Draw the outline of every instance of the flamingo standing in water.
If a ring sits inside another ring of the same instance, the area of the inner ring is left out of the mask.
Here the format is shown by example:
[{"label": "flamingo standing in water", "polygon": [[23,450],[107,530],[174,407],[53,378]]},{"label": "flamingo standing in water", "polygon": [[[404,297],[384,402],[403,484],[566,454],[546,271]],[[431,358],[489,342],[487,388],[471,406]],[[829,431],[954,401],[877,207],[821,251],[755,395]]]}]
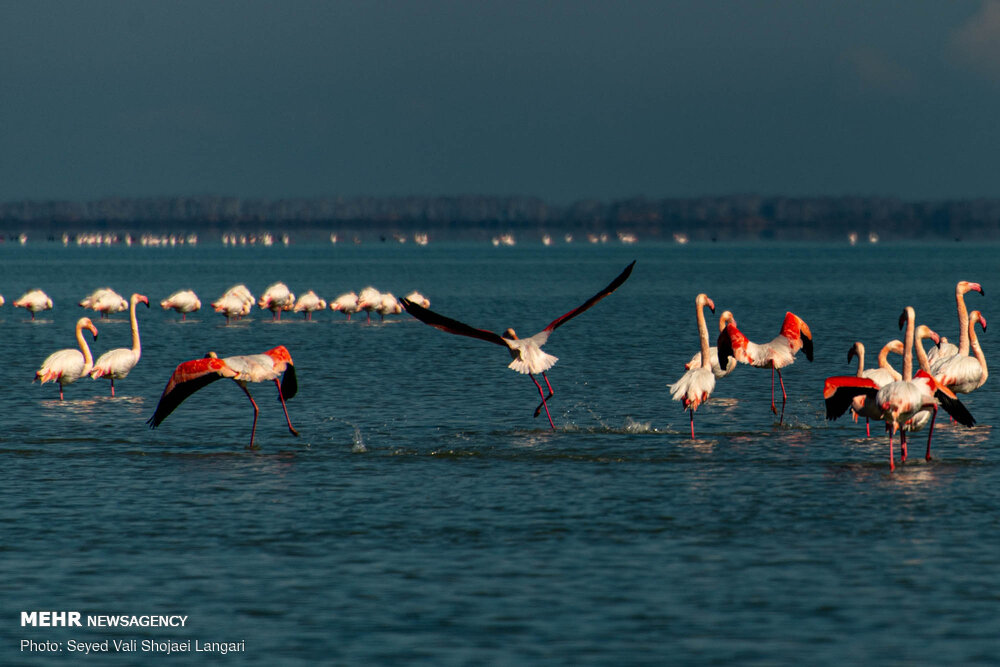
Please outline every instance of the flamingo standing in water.
[{"label": "flamingo standing in water", "polygon": [[285,401],[294,397],[297,391],[297,382],[293,362],[289,352],[284,346],[278,346],[261,354],[235,356],[219,359],[214,352],[204,358],[184,362],[178,365],[168,381],[152,417],[147,422],[151,428],[156,428],[191,394],[219,379],[226,378],[232,379],[245,393],[253,406],[254,415],[249,448],[254,449],[255,430],[259,412],[258,406],[247,388],[247,382],[275,381],[289,431],[294,435],[300,435],[290,422]]},{"label": "flamingo standing in water", "polygon": [[130,319],[132,339],[132,348],[118,348],[110,350],[101,355],[94,364],[90,374],[92,379],[106,377],[110,379],[111,389],[111,397],[115,397],[114,379],[124,379],[137,364],[141,356],[141,348],[136,309],[136,305],[140,302],[149,307],[148,297],[134,292],[130,299]]},{"label": "flamingo standing in water", "polygon": [[944,336],[939,339],[937,347],[928,354],[928,359],[932,367],[947,358],[957,355],[967,356],[969,352],[969,340],[968,333],[969,317],[964,295],[970,291],[974,291],[984,295],[984,291],[980,284],[967,281],[959,281],[956,286],[955,294],[958,320],[959,324],[959,346],[949,342]]},{"label": "flamingo standing in water", "polygon": [[404,297],[412,303],[415,303],[425,308],[429,308],[430,304],[430,300],[428,299],[418,291],[413,291]]},{"label": "flamingo standing in water", "polygon": [[[979,323],[985,333],[986,327],[986,320],[980,311],[976,310],[969,315],[966,334],[968,348],[965,354],[960,353],[945,359],[941,359],[931,366],[931,374],[940,382],[956,393],[968,394],[982,386],[988,378],[988,369],[985,356],[975,331],[975,324]],[[969,357],[968,350],[971,349],[973,355]]]},{"label": "flamingo standing in water", "polygon": [[382,303],[381,292],[370,286],[362,289],[358,296],[357,307],[358,311],[365,310],[367,318],[366,321],[370,323],[370,316],[372,311],[378,309]]},{"label": "flamingo standing in water", "polygon": [[673,400],[679,400],[689,412],[690,416],[691,437],[694,438],[694,414],[700,405],[708,400],[715,386],[716,378],[711,359],[707,326],[703,309],[707,306],[714,313],[715,308],[712,300],[705,294],[699,294],[696,298],[696,318],[701,346],[700,358],[701,366],[689,368],[680,379],[669,387]]},{"label": "flamingo standing in water", "polygon": [[380,295],[380,303],[375,309],[379,315],[381,321],[384,321],[385,315],[398,314],[402,312],[402,306],[392,293],[387,292]]},{"label": "flamingo standing in water", "polygon": [[306,320],[311,320],[313,312],[326,309],[327,305],[326,301],[318,296],[313,290],[308,290],[305,294],[301,295],[296,302],[293,310],[296,312],[303,312]]},{"label": "flamingo standing in water", "polygon": [[99,312],[102,319],[108,318],[110,314],[123,311],[128,309],[129,303],[119,294],[111,288],[99,288],[79,302],[79,306]]},{"label": "flamingo standing in water", "polygon": [[[413,303],[404,298],[401,302],[402,307],[413,316],[427,324],[446,332],[475,338],[506,347],[512,359],[508,367],[519,373],[529,375],[539,391],[541,402],[533,414],[537,418],[544,407],[551,429],[555,429],[546,401],[553,396],[554,392],[545,372],[555,364],[558,358],[543,352],[541,348],[555,329],[574,317],[586,311],[602,299],[616,290],[631,274],[636,261],[632,261],[611,283],[580,306],[552,321],[543,330],[528,338],[518,338],[514,330],[509,328],[501,335],[488,330],[478,329],[441,315]],[[545,381],[548,391],[547,397],[535,376],[539,372]]]},{"label": "flamingo standing in water", "polygon": [[46,293],[40,289],[34,289],[29,291],[13,302],[13,306],[27,309],[31,314],[31,319],[34,320],[36,312],[47,310],[53,308],[53,303]]},{"label": "flamingo standing in water", "polygon": [[261,296],[258,302],[258,306],[262,309],[269,309],[272,313],[272,320],[280,320],[282,311],[294,309],[295,301],[295,296],[283,282],[278,282],[269,286]]},{"label": "flamingo standing in water", "polygon": [[229,324],[232,318],[241,318],[246,315],[251,311],[254,301],[253,295],[245,285],[241,284],[229,288],[221,297],[211,304],[215,311],[225,315],[227,324]]},{"label": "flamingo standing in water", "polygon": [[[708,348],[712,371],[716,378],[721,378],[730,374],[737,367],[737,360],[733,357],[729,357],[727,365],[724,369],[720,366],[717,346],[712,346]],[[731,321],[735,325],[735,319],[732,312],[727,310],[721,314],[719,322],[719,333],[723,332]],[[702,352],[699,351],[693,355],[690,361],[685,365],[685,369],[689,370],[701,367],[702,363]]]},{"label": "flamingo standing in water", "polygon": [[352,314],[358,312],[358,295],[352,291],[338,296],[329,306],[331,310],[344,312],[347,316],[347,320],[350,320]]},{"label": "flamingo standing in water", "polygon": [[188,313],[195,312],[201,308],[201,303],[196,294],[191,290],[181,290],[172,294],[166,299],[160,302],[161,307],[165,310],[172,309],[182,314],[182,321],[185,321]]},{"label": "flamingo standing in water", "polygon": [[768,343],[758,344],[748,340],[733,322],[729,322],[718,338],[718,355],[721,367],[728,366],[730,357],[735,357],[737,361],[756,367],[771,369],[771,412],[778,414],[774,399],[774,375],[777,371],[783,401],[779,424],[783,422],[783,415],[787,398],[780,369],[792,364],[798,351],[802,349],[810,363],[813,359],[813,346],[811,332],[806,322],[791,312],[787,312],[779,335]]},{"label": "flamingo standing in water", "polygon": [[76,338],[80,349],[69,348],[57,351],[47,357],[35,375],[35,380],[43,384],[51,381],[58,382],[60,400],[63,400],[63,387],[74,382],[89,372],[93,366],[93,358],[88,345],[83,335],[83,329],[88,329],[93,335],[96,342],[98,330],[89,318],[83,317],[78,320],[75,328]]},{"label": "flamingo standing in water", "polygon": [[[865,349],[862,342],[856,341],[848,353],[848,363],[856,356],[858,360],[858,368],[856,377],[871,379],[878,388],[891,382],[900,380],[903,376],[888,363],[888,354],[891,352],[902,355],[904,348],[903,341],[893,340],[883,346],[879,354],[877,368],[864,369],[865,357]],[[870,437],[870,419],[881,420],[882,416],[881,410],[875,405],[874,401],[869,400],[863,395],[854,396],[851,406],[855,419],[859,416],[864,416],[866,420],[866,436]]]}]

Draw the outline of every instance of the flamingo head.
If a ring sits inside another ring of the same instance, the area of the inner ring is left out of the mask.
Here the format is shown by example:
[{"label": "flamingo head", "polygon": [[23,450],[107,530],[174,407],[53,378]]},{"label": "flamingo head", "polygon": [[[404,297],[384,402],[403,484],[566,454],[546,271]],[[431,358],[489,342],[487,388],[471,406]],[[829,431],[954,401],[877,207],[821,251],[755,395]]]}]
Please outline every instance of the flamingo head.
[{"label": "flamingo head", "polygon": [[979,292],[981,295],[985,295],[984,291],[980,284],[978,283],[966,281],[961,281],[957,284],[956,291],[957,295],[961,295],[971,291]]},{"label": "flamingo head", "polygon": [[859,341],[854,343],[848,352],[847,359],[848,362],[851,362],[855,356],[863,359],[864,352],[864,348],[863,344]]},{"label": "flamingo head", "polygon": [[134,293],[131,298],[136,302],[141,302],[145,304],[147,308],[150,306],[149,299],[145,295]]},{"label": "flamingo head", "polygon": [[98,331],[96,327],[88,317],[82,317],[78,322],[76,327],[78,331],[82,331],[83,329],[87,329],[91,331],[95,341],[98,337]]},{"label": "flamingo head", "polygon": [[727,310],[722,313],[720,317],[719,324],[719,331],[721,332],[725,330],[728,323],[736,324],[735,318],[732,312]]},{"label": "flamingo head", "polygon": [[515,332],[512,328],[509,328],[504,331],[503,337],[512,340],[518,340],[518,337]]},{"label": "flamingo head", "polygon": [[940,345],[940,336],[935,332],[925,325],[921,325],[917,327],[915,335],[917,339],[930,338],[936,345]]},{"label": "flamingo head", "polygon": [[987,326],[986,319],[980,311],[976,310],[970,313],[970,322],[974,322],[978,321],[982,328],[985,333]]},{"label": "flamingo head", "polygon": [[902,341],[895,339],[886,344],[888,351],[897,354],[902,355],[905,349]]},{"label": "flamingo head", "polygon": [[702,293],[696,297],[696,303],[699,308],[706,306],[708,306],[713,313],[715,312],[715,308],[714,303],[706,294]]},{"label": "flamingo head", "polygon": [[899,318],[898,323],[899,329],[902,330],[911,317],[915,319],[915,309],[911,306],[906,306],[902,312]]}]

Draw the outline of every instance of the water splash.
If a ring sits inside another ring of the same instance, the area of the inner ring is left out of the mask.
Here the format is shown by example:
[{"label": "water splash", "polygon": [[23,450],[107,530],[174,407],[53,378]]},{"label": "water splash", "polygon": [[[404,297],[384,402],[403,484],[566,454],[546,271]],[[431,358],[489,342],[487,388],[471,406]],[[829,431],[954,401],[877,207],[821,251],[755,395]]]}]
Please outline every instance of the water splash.
[{"label": "water splash", "polygon": [[366,453],[368,450],[363,440],[360,428],[355,426],[352,441],[352,453]]}]

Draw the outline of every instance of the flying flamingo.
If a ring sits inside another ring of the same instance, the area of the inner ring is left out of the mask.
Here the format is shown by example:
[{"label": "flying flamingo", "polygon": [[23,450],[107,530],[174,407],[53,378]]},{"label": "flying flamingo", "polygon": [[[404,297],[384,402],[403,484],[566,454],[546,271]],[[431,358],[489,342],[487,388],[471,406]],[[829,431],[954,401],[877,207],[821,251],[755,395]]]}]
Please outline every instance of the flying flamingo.
[{"label": "flying flamingo", "polygon": [[959,281],[956,286],[955,294],[959,327],[959,345],[956,346],[943,337],[939,340],[938,346],[927,355],[932,368],[945,359],[957,355],[967,356],[969,352],[969,340],[968,331],[969,317],[964,298],[965,294],[971,291],[978,292],[982,295],[986,294],[980,284],[967,281]]},{"label": "flying flamingo", "polygon": [[132,293],[130,300],[130,317],[132,340],[132,348],[119,348],[110,350],[101,355],[94,364],[90,374],[92,379],[106,377],[110,379],[111,387],[111,397],[115,397],[114,379],[124,379],[139,361],[141,354],[141,349],[136,310],[137,303],[142,302],[149,308],[149,301],[147,297],[137,293]]},{"label": "flying flamingo", "polygon": [[[737,366],[737,362],[734,357],[730,357],[727,365],[724,370],[719,363],[718,350],[717,346],[710,346],[709,351],[712,371],[716,378],[721,378],[726,376],[732,372]],[[732,312],[727,310],[721,314],[719,322],[719,329],[720,333],[724,331],[729,322],[735,323],[735,319]],[[685,369],[689,370],[697,368],[702,365],[702,353],[699,351],[693,355],[690,361],[685,365]]]},{"label": "flying flamingo", "polygon": [[721,366],[728,366],[730,357],[735,357],[737,361],[761,368],[771,368],[771,412],[778,414],[774,399],[774,375],[777,371],[783,401],[779,424],[783,421],[783,415],[787,398],[780,369],[792,364],[796,354],[800,349],[804,351],[807,359],[811,362],[813,358],[813,346],[811,332],[806,322],[791,312],[787,312],[779,335],[768,343],[758,344],[748,340],[732,321],[718,336],[718,354]]},{"label": "flying flamingo", "polygon": [[350,320],[352,314],[358,312],[358,296],[354,291],[338,296],[329,306],[331,310],[344,312],[347,316],[347,320]]},{"label": "flying flamingo", "polygon": [[714,302],[705,294],[700,294],[696,296],[697,324],[701,346],[700,359],[701,365],[697,367],[688,369],[680,379],[669,387],[673,400],[682,401],[683,407],[689,411],[692,440],[694,436],[694,414],[700,405],[707,401],[715,387],[716,375],[712,365],[707,326],[703,309],[706,305],[714,313]]},{"label": "flying flamingo", "polygon": [[182,314],[182,321],[186,320],[186,315],[201,309],[201,303],[196,294],[191,290],[181,290],[172,294],[166,299],[160,302],[161,307],[165,310],[172,309]]},{"label": "flying flamingo", "polygon": [[[900,340],[893,340],[883,346],[878,357],[879,367],[864,370],[865,354],[864,345],[859,341],[854,343],[848,354],[848,363],[857,355],[858,361],[858,368],[856,377],[872,379],[877,388],[894,381],[900,380],[903,376],[890,366],[887,355],[891,352],[902,355],[905,346]],[[866,436],[870,438],[870,419],[880,420],[882,416],[881,410],[875,405],[874,401],[868,400],[862,394],[854,397],[851,407],[856,419],[860,416],[864,416],[866,420]]]},{"label": "flying flamingo", "polygon": [[966,426],[974,426],[975,420],[965,407],[948,388],[937,383],[934,378],[922,369],[914,377],[913,370],[913,353],[915,330],[915,310],[908,305],[900,318],[900,327],[906,324],[906,334],[904,343],[902,379],[885,385],[879,388],[872,379],[853,376],[835,376],[826,379],[824,391],[828,419],[835,419],[846,411],[855,396],[862,394],[880,408],[882,420],[886,422],[889,438],[890,470],[894,470],[893,435],[913,417],[923,410],[931,410],[926,459],[930,461],[930,449],[933,432],[933,423],[939,404],[957,421]]},{"label": "flying flamingo", "polygon": [[[547,405],[547,400],[553,396],[554,392],[545,372],[555,364],[558,358],[543,352],[541,348],[555,329],[574,317],[586,311],[599,301],[616,290],[631,274],[636,261],[632,261],[609,285],[578,307],[552,321],[543,330],[528,338],[518,338],[513,329],[508,327],[502,336],[488,330],[478,329],[441,315],[413,303],[404,298],[401,302],[402,307],[413,316],[427,324],[446,332],[476,338],[502,346],[507,348],[513,361],[507,366],[519,373],[529,375],[539,391],[541,402],[534,412],[536,418],[544,407],[551,428],[555,429]],[[535,376],[539,372],[545,381],[549,392],[547,397]]]},{"label": "flying flamingo", "polygon": [[258,306],[262,309],[269,309],[272,313],[272,320],[280,320],[282,310],[291,310],[295,304],[295,296],[283,282],[278,282],[268,286],[258,301]]},{"label": "flying flamingo", "polygon": [[293,362],[289,352],[284,346],[278,346],[261,354],[236,356],[219,359],[213,351],[207,357],[180,363],[170,377],[152,417],[147,422],[151,428],[157,428],[189,395],[221,378],[230,378],[244,391],[253,406],[254,416],[249,447],[254,450],[254,438],[259,409],[247,387],[247,382],[275,381],[289,431],[294,435],[299,435],[290,422],[285,401],[294,397],[297,391],[297,382]]},{"label": "flying flamingo", "polygon": [[75,328],[76,338],[80,349],[69,348],[57,351],[47,357],[35,375],[35,380],[42,384],[52,381],[58,382],[60,399],[63,400],[63,387],[74,382],[84,375],[90,372],[93,366],[93,357],[82,332],[85,328],[91,331],[96,342],[98,330],[89,318],[83,317],[78,320]]},{"label": "flying flamingo", "polygon": [[304,294],[299,297],[295,304],[294,309],[295,312],[303,312],[306,320],[311,320],[313,311],[325,310],[327,306],[327,302],[316,294],[313,290],[309,290]]},{"label": "flying flamingo", "polygon": [[968,356],[968,349],[964,355],[960,353],[948,358],[939,360],[936,364],[931,366],[931,372],[938,381],[956,393],[970,393],[984,384],[988,377],[988,369],[985,356],[975,331],[975,323],[979,323],[985,333],[986,327],[986,320],[980,311],[976,310],[969,315],[968,330],[966,334],[973,356]]},{"label": "flying flamingo", "polygon": [[29,291],[13,302],[13,306],[27,309],[31,314],[31,319],[34,320],[36,312],[51,309],[53,305],[52,299],[47,296],[45,292],[39,289],[34,289]]}]

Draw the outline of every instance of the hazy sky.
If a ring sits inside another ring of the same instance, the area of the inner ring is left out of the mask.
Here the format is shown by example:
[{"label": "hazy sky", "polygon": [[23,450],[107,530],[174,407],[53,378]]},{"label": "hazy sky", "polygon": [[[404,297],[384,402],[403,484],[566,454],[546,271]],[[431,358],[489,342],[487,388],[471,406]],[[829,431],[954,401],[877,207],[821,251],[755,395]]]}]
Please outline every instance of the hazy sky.
[{"label": "hazy sky", "polygon": [[886,195],[914,199],[1000,195],[1000,0],[791,1],[515,1],[281,2],[0,0],[0,200],[213,194],[253,197],[387,195],[530,194],[560,203],[577,199],[755,193],[766,195]]}]

